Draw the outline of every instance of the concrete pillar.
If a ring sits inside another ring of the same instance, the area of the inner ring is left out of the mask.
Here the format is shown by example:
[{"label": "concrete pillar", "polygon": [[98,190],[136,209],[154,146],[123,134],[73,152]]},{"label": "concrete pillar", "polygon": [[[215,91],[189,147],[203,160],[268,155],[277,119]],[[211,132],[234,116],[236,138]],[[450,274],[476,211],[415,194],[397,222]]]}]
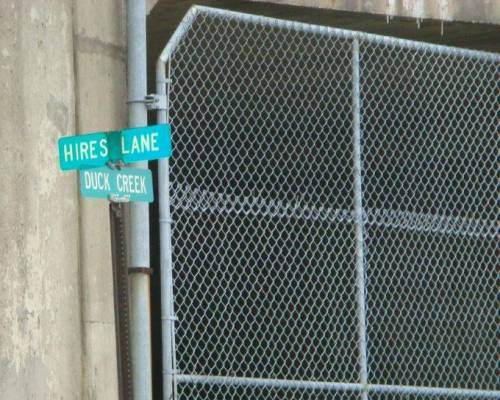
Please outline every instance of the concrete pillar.
[{"label": "concrete pillar", "polygon": [[[126,61],[126,8],[123,0],[90,0],[80,1],[74,0],[74,25],[76,100],[76,132],[86,132],[123,129],[127,124]],[[81,271],[83,338],[83,355],[84,383],[83,400],[95,399],[110,400],[117,399],[117,385],[112,277],[108,211],[107,202],[80,198]]]},{"label": "concrete pillar", "polygon": [[0,1],[0,141],[2,150],[0,160],[0,369],[0,398],[8,399],[81,399],[81,344],[79,266],[78,200],[75,174],[61,173],[58,168],[57,139],[66,132],[71,132],[75,129],[72,5],[71,0]]},{"label": "concrete pillar", "polygon": [[117,398],[117,385],[111,261],[107,202],[81,199],[78,194],[78,172],[59,172],[57,142],[60,136],[82,132],[119,129],[126,126],[126,82],[125,71],[126,41],[125,8],[123,0],[2,0],[0,5],[0,142],[3,150],[0,159],[0,370],[0,397],[7,399],[113,400]]}]

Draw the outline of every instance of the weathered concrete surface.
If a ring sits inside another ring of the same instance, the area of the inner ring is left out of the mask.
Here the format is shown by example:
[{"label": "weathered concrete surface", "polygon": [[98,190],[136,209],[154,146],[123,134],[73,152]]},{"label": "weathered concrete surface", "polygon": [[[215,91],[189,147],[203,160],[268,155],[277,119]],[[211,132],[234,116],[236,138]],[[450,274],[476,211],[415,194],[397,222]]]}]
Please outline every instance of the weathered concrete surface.
[{"label": "weathered concrete surface", "polygon": [[56,140],[64,135],[95,130],[117,129],[126,126],[125,35],[126,30],[124,0],[24,0],[1,0],[0,8],[0,140],[4,149],[0,158],[0,172],[3,184],[0,196],[0,271],[0,398],[12,400],[37,399],[80,400],[112,400],[117,398],[117,385],[112,280],[107,202],[89,201],[78,198],[77,172],[59,172]]},{"label": "weathered concrete surface", "polygon": [[13,400],[36,399],[81,399],[81,336],[78,267],[78,200],[75,174],[61,173],[58,167],[57,140],[61,135],[74,130],[74,92],[72,7],[71,0],[22,1],[0,1],[0,141],[2,145],[0,168],[2,187],[0,194],[0,349],[0,398]]},{"label": "weathered concrete surface", "polygon": [[[342,11],[339,6],[347,7],[350,3],[356,10],[380,3],[380,1],[354,0],[337,1],[325,0],[277,0],[267,1],[253,0],[249,1],[219,0],[159,0],[148,16],[148,65],[149,91],[155,90],[154,75],[155,62],[173,32],[189,8],[195,4],[226,9],[241,12],[346,29],[355,30],[384,35],[444,45],[496,52],[500,51],[500,25],[457,22],[447,22],[442,25],[440,20],[424,20],[419,29],[414,18],[394,18],[388,23],[385,15],[375,14],[376,8],[371,8],[372,12],[356,12]],[[489,14],[491,18],[500,12],[500,0],[478,0],[480,10],[482,5],[497,10]],[[284,4],[289,2],[296,4],[307,4],[308,8]],[[462,0],[448,0],[449,4],[461,4]],[[328,5],[332,9],[324,9],[311,6]],[[414,0],[399,2],[410,5]],[[495,20],[500,24],[500,16]],[[477,2],[469,0],[468,4]]]},{"label": "weathered concrete surface", "polygon": [[[87,0],[75,2],[74,13],[75,17],[74,32],[75,54],[76,107],[77,113],[76,132],[85,132],[120,129],[126,126],[126,35],[125,0]],[[80,198],[80,226],[81,294],[83,330],[83,400],[112,400],[117,398],[117,386],[112,277],[108,209],[107,202],[89,200]]]},{"label": "weathered concrete surface", "polygon": [[253,1],[321,8],[368,13],[417,18],[422,19],[438,19],[448,21],[456,21],[490,23],[500,24],[500,0],[362,0],[358,1],[350,0],[251,0]]}]

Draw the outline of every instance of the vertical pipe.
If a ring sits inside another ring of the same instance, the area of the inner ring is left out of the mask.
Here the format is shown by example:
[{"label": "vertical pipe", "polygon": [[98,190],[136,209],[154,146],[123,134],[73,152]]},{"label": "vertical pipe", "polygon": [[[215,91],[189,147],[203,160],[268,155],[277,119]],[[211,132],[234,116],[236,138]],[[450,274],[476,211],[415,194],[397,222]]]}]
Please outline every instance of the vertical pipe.
[{"label": "vertical pipe", "polygon": [[[160,159],[158,163],[159,212],[160,234],[160,257],[161,279],[161,307],[162,329],[162,344],[163,352],[162,356],[163,372],[163,400],[171,400],[175,398],[175,370],[176,366],[175,357],[175,319],[173,297],[173,280],[172,259],[171,236],[171,226],[172,222],[170,210],[169,166],[168,159]],[[160,58],[157,63],[156,72],[156,89],[158,95],[166,95],[166,67],[164,62]],[[157,124],[166,124],[168,116],[167,110],[158,110],[157,119]],[[167,109],[168,107],[168,95],[167,97]]]},{"label": "vertical pipe", "polygon": [[[359,379],[364,388],[367,388],[368,379],[367,368],[367,343],[366,320],[365,275],[364,260],[364,226],[362,182],[361,148],[360,103],[360,79],[359,40],[354,38],[352,50],[352,79],[353,83],[352,92],[353,118],[353,149],[354,195],[355,231],[356,261],[357,309],[360,363]],[[368,400],[367,390],[363,388],[362,395],[362,400]]]},{"label": "vertical pipe", "polygon": [[[131,351],[134,400],[152,400],[151,355],[150,302],[150,278],[148,273],[150,261],[149,244],[149,203],[131,203],[130,208],[130,255],[129,259],[130,285]],[[147,126],[147,109],[143,100],[147,92],[146,45],[146,9],[145,0],[127,0],[127,34],[128,46],[127,65],[129,117],[129,127]],[[148,168],[147,162],[142,162],[132,165],[137,168]]]}]

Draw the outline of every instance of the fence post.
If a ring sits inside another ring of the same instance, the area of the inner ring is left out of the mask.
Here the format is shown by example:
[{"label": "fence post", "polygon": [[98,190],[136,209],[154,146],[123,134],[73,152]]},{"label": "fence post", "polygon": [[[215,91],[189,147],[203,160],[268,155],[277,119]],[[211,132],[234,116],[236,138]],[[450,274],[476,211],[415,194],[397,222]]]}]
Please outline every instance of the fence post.
[{"label": "fence post", "polygon": [[[175,319],[173,297],[173,280],[171,238],[171,226],[172,222],[170,210],[169,164],[167,159],[159,159],[158,164],[159,212],[160,236],[160,257],[161,279],[161,307],[162,329],[162,340],[163,388],[163,400],[171,400],[176,398],[176,386],[175,335]],[[166,96],[167,104],[167,109],[158,110],[157,119],[157,124],[164,124],[168,122],[168,110],[169,98],[167,93],[166,64],[159,58],[156,68],[156,86],[157,94],[161,96]]]},{"label": "fence post", "polygon": [[353,161],[354,183],[354,210],[355,234],[356,254],[355,252],[356,266],[357,304],[358,334],[359,338],[360,369],[359,378],[363,387],[362,396],[362,400],[368,400],[367,385],[368,381],[367,366],[367,343],[366,320],[365,274],[364,257],[364,221],[362,184],[361,141],[361,119],[360,114],[361,110],[360,97],[360,74],[359,43],[359,39],[354,39],[352,43],[352,80],[353,132]]}]

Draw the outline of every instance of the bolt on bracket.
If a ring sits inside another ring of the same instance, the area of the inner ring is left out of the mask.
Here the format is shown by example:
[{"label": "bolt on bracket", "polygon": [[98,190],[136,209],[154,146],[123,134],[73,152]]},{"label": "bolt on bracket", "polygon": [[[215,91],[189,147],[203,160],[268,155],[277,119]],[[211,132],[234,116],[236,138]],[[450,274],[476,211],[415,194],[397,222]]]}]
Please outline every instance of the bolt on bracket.
[{"label": "bolt on bracket", "polygon": [[150,110],[166,110],[167,108],[167,99],[166,95],[148,94],[150,95],[145,96],[145,104],[147,109]]},{"label": "bolt on bracket", "polygon": [[167,110],[167,99],[166,95],[149,94],[142,99],[129,99],[126,104],[137,103],[144,103],[148,110]]}]

